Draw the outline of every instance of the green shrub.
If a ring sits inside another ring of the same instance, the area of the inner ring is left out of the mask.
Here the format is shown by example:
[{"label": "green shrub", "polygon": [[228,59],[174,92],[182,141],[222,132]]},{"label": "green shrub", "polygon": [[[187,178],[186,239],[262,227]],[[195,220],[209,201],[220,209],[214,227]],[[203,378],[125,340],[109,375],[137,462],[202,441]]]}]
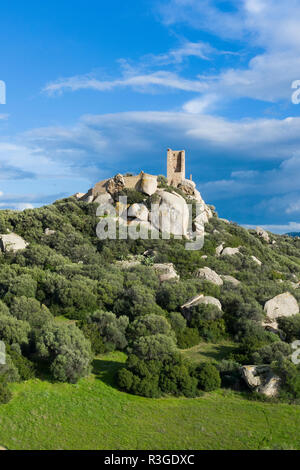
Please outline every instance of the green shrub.
[{"label": "green shrub", "polygon": [[100,336],[99,332],[97,328],[95,328],[95,324],[84,324],[81,328],[82,331],[85,337],[90,341],[92,350],[95,355],[101,354],[106,352],[106,347],[101,336]]},{"label": "green shrub", "polygon": [[0,404],[5,404],[9,402],[12,398],[12,393],[9,388],[6,382],[4,381],[0,378]]},{"label": "green shrub", "polygon": [[65,382],[76,383],[82,377],[86,375],[90,372],[91,354],[91,349],[90,342],[84,336],[81,330],[72,324],[59,324],[51,323],[44,326],[40,331],[36,341],[36,347],[38,356],[42,359],[46,360],[50,366],[50,370],[56,380]]},{"label": "green shrub", "polygon": [[177,344],[180,349],[187,349],[192,347],[200,343],[201,339],[198,330],[195,328],[191,328],[187,327],[177,333]]},{"label": "green shrub", "polygon": [[202,390],[208,392],[220,388],[221,384],[221,380],[219,371],[213,364],[209,363],[203,363],[197,367],[195,371],[195,375],[198,381],[198,387]]},{"label": "green shrub", "polygon": [[29,359],[25,357],[21,354],[16,351],[11,347],[6,349],[8,353],[9,351],[9,355],[11,358],[13,363],[17,369],[18,371],[19,376],[21,380],[27,380],[31,379],[35,377],[36,370],[35,366]]},{"label": "green shrub", "polygon": [[283,398],[287,398],[298,399],[300,398],[300,368],[287,359],[285,358],[280,360],[276,363],[276,371],[281,378],[282,382],[280,393]]},{"label": "green shrub", "polygon": [[194,397],[197,393],[197,386],[198,380],[190,374],[190,370],[189,365],[184,362],[181,356],[176,353],[162,360],[156,359],[144,360],[134,355],[129,355],[127,360],[126,367],[120,370],[118,374],[118,383],[121,388],[131,393],[148,397],[158,398],[164,394],[170,394],[176,396],[183,395],[189,397]]},{"label": "green shrub", "polygon": [[284,333],[285,337],[285,341],[289,342],[290,343],[295,340],[300,339],[300,314],[298,314],[291,317],[281,317],[277,319],[279,329]]},{"label": "green shrub", "polygon": [[127,203],[130,205],[136,203],[142,203],[146,198],[146,196],[142,193],[136,190],[127,188],[124,188],[123,190],[119,192],[114,195],[115,201],[118,201],[120,196],[126,196],[127,198]]}]

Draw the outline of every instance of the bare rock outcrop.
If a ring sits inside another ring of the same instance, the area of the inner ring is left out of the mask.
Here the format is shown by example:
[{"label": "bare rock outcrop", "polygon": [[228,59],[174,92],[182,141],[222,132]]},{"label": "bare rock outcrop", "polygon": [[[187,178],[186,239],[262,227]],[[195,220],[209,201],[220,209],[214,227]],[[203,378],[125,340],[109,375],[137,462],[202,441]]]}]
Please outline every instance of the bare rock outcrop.
[{"label": "bare rock outcrop", "polygon": [[272,370],[270,366],[264,365],[247,365],[241,367],[241,374],[248,387],[252,390],[265,395],[269,397],[274,397],[278,395],[280,388],[281,381],[280,377],[275,374]]},{"label": "bare rock outcrop", "polygon": [[259,237],[268,243],[270,243],[270,237],[268,233],[262,228],[260,227],[256,227],[256,232]]},{"label": "bare rock outcrop", "polygon": [[276,296],[265,303],[264,309],[267,318],[263,325],[269,327],[276,329],[278,329],[277,318],[282,317],[289,317],[295,315],[299,313],[299,306],[297,301],[293,295],[288,292],[284,293]]},{"label": "bare rock outcrop", "polygon": [[262,263],[258,258],[253,255],[252,254],[251,258],[257,265],[261,266],[262,264]]},{"label": "bare rock outcrop", "polygon": [[153,195],[156,192],[158,184],[157,182],[157,178],[156,176],[143,173],[141,179],[141,191],[149,196]]},{"label": "bare rock outcrop", "polygon": [[216,256],[220,256],[224,248],[224,243],[220,244],[216,249]]},{"label": "bare rock outcrop", "polygon": [[154,227],[162,232],[168,233],[176,235],[188,237],[189,212],[188,207],[184,198],[175,192],[171,193],[159,189],[157,192],[161,199],[158,211],[151,212],[150,217],[151,222]]},{"label": "bare rock outcrop", "polygon": [[176,271],[174,267],[173,263],[157,263],[153,265],[153,267],[155,271],[158,275],[160,282],[163,282],[176,279],[177,281],[179,278],[179,276]]},{"label": "bare rock outcrop", "polygon": [[197,270],[195,274],[197,276],[196,277],[204,279],[216,285],[223,285],[223,281],[221,277],[214,271],[208,267],[204,267]]},{"label": "bare rock outcrop", "polygon": [[7,234],[0,234],[0,242],[1,250],[4,252],[10,252],[8,251],[16,252],[20,250],[24,250],[28,245],[28,243],[20,236],[14,233],[11,233]]},{"label": "bare rock outcrop", "polygon": [[229,247],[227,247],[222,250],[221,254],[222,258],[224,256],[232,256],[240,253],[239,248],[240,247],[235,248]]},{"label": "bare rock outcrop", "polygon": [[144,204],[134,203],[128,209],[127,213],[128,217],[131,217],[136,218],[142,221],[147,221],[149,216],[149,211],[145,205]]},{"label": "bare rock outcrop", "polygon": [[241,283],[241,282],[232,276],[230,275],[221,275],[222,280],[229,283],[236,287],[240,285]]},{"label": "bare rock outcrop", "polygon": [[107,191],[111,194],[113,194],[122,190],[125,186],[125,181],[123,175],[119,174],[118,174],[112,178],[108,180],[107,185]]}]

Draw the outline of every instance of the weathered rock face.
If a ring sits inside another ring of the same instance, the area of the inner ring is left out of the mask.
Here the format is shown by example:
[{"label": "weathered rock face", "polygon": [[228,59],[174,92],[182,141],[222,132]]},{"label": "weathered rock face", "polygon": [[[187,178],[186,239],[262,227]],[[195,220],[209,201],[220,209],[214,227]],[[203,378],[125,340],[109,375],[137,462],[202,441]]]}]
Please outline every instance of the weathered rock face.
[{"label": "weathered rock face", "polygon": [[112,204],[113,204],[113,200],[110,193],[109,195],[108,191],[107,193],[100,194],[94,199],[94,203],[96,203],[100,205],[109,203]]},{"label": "weathered rock face", "polygon": [[157,177],[152,175],[144,174],[142,174],[141,183],[141,191],[149,196],[153,195],[156,192],[157,188]]},{"label": "weathered rock face", "polygon": [[128,212],[127,213],[128,217],[131,217],[136,218],[143,221],[147,221],[149,216],[149,212],[147,208],[144,204],[141,204],[135,203],[128,208]]},{"label": "weathered rock face", "polygon": [[266,302],[264,308],[267,318],[265,322],[264,321],[264,326],[269,326],[276,329],[278,327],[277,322],[277,318],[282,316],[289,317],[299,313],[299,308],[298,303],[294,296],[288,292],[284,292],[286,293],[281,294]]},{"label": "weathered rock face", "polygon": [[204,267],[197,270],[195,274],[196,274],[196,277],[205,279],[206,280],[215,284],[216,285],[223,285],[223,281],[221,277],[214,271],[208,267]]},{"label": "weathered rock face", "polygon": [[270,239],[269,235],[264,229],[260,227],[256,227],[256,232],[258,236],[268,243],[270,243]]},{"label": "weathered rock face", "polygon": [[25,249],[28,245],[28,243],[20,236],[14,233],[9,233],[11,234],[1,234],[0,236],[1,250],[5,252],[11,251],[14,252]]},{"label": "weathered rock face", "polygon": [[111,194],[113,194],[122,190],[125,186],[125,181],[123,175],[119,174],[117,174],[107,182],[107,191]]},{"label": "weathered rock face", "polygon": [[262,263],[259,259],[252,255],[251,258],[254,262],[260,266],[262,265]]},{"label": "weathered rock face", "polygon": [[83,196],[82,201],[88,203],[88,204],[93,202],[94,198],[94,196],[90,194],[87,193],[87,194]]},{"label": "weathered rock face", "polygon": [[184,179],[180,184],[179,182],[178,188],[182,190],[185,194],[193,196],[196,186],[196,184],[191,180]]},{"label": "weathered rock face", "polygon": [[200,193],[197,189],[195,189],[193,198],[196,200],[199,206],[198,206],[200,210],[200,213],[203,212],[206,214],[208,220],[213,217],[213,215],[212,211],[208,205],[205,202],[202,197]]},{"label": "weathered rock face", "polygon": [[213,305],[217,307],[221,312],[222,308],[221,304],[219,300],[213,297],[209,296],[205,296],[202,294],[199,295],[194,297],[188,300],[185,304],[181,306],[181,311],[182,313],[188,321],[191,319],[192,312],[192,308],[200,304]]},{"label": "weathered rock face", "polygon": [[[155,230],[176,236],[185,237],[188,239],[203,239],[205,234],[204,230],[204,226],[213,215],[212,211],[202,198],[200,192],[196,190],[196,185],[193,181],[184,179],[178,184],[180,188],[186,195],[186,199],[174,191],[173,193],[158,188],[157,176],[148,174],[142,172],[138,175],[124,175],[118,174],[111,178],[99,182],[84,195],[78,193],[76,197],[87,203],[95,203],[99,204],[99,215],[109,215],[113,217],[115,208],[115,215],[124,217],[124,210],[117,200],[117,193],[125,189],[130,189],[141,192],[149,196],[158,195],[155,203],[159,210],[153,210],[146,216],[146,211],[143,207],[141,212],[135,204],[128,210],[128,218],[136,218],[145,222],[149,220]],[[189,210],[185,199],[197,201],[196,210],[196,216],[192,223],[189,224]]]},{"label": "weathered rock face", "polygon": [[261,393],[269,397],[274,397],[278,395],[280,388],[281,380],[278,376],[274,374],[270,366],[262,365],[249,365],[241,367],[241,374],[246,383],[251,390]]},{"label": "weathered rock face", "polygon": [[157,263],[153,265],[154,271],[158,274],[160,282],[163,282],[176,279],[177,281],[179,278],[179,276],[176,271],[174,267],[173,263]]},{"label": "weathered rock face", "polygon": [[221,253],[221,256],[232,256],[238,254],[239,254],[239,248],[235,248],[227,247],[223,249]]},{"label": "weathered rock face", "polygon": [[261,379],[259,375],[257,370],[257,366],[248,365],[241,367],[241,372],[242,376],[249,388],[254,389],[261,385]]},{"label": "weathered rock face", "polygon": [[232,276],[228,275],[223,275],[221,276],[223,280],[224,281],[230,283],[234,286],[236,286],[236,287],[240,285],[241,283],[241,282]]},{"label": "weathered rock face", "polygon": [[98,204],[99,206],[97,211],[97,215],[103,215],[101,216],[108,215],[112,215],[112,216],[116,214],[116,211],[113,205],[113,200],[110,194],[108,193],[103,193],[105,194],[100,194],[95,198],[94,203]]},{"label": "weathered rock face", "polygon": [[266,381],[262,385],[258,387],[257,391],[269,397],[276,397],[278,394],[280,390],[281,381],[280,377],[274,374],[270,373],[270,375]]},{"label": "weathered rock face", "polygon": [[161,201],[157,211],[151,212],[150,217],[151,222],[154,227],[162,232],[169,233],[174,235],[185,236],[187,237],[188,233],[189,213],[188,207],[183,197],[176,193],[171,193],[161,190],[156,193],[161,197]]},{"label": "weathered rock face", "polygon": [[216,256],[220,256],[224,248],[224,243],[220,244],[216,249]]}]

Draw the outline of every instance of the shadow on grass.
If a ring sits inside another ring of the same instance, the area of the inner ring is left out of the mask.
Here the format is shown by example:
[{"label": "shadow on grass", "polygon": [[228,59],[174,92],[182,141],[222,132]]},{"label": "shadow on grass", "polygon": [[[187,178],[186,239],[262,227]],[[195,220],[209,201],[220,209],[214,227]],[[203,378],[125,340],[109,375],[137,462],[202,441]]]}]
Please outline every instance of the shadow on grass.
[{"label": "shadow on grass", "polygon": [[236,348],[234,346],[224,345],[216,345],[215,347],[214,345],[214,350],[203,351],[199,352],[201,355],[211,359],[213,359],[217,361],[228,358],[229,355],[234,352]]},{"label": "shadow on grass", "polygon": [[93,374],[95,374],[96,378],[101,380],[106,384],[114,388],[118,389],[117,382],[117,373],[123,366],[124,368],[124,363],[120,362],[104,360],[97,358],[92,362],[93,370]]}]

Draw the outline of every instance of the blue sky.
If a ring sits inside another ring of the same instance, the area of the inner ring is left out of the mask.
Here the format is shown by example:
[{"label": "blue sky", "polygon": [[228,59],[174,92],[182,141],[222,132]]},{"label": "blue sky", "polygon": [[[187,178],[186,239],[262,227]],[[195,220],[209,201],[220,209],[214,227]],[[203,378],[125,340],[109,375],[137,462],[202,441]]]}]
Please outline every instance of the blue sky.
[{"label": "blue sky", "polygon": [[113,0],[106,2],[99,0],[34,0],[17,0],[1,5],[0,52],[0,80],[5,81],[7,89],[7,104],[0,104],[0,208],[17,208],[36,207],[77,192],[86,192],[95,182],[121,171],[166,173],[166,148],[187,149],[187,172],[192,174],[205,200],[215,205],[220,215],[243,224],[264,226],[276,232],[300,231],[300,106],[291,102],[292,82],[300,79],[300,0],[290,0],[287,4],[273,0]]}]

